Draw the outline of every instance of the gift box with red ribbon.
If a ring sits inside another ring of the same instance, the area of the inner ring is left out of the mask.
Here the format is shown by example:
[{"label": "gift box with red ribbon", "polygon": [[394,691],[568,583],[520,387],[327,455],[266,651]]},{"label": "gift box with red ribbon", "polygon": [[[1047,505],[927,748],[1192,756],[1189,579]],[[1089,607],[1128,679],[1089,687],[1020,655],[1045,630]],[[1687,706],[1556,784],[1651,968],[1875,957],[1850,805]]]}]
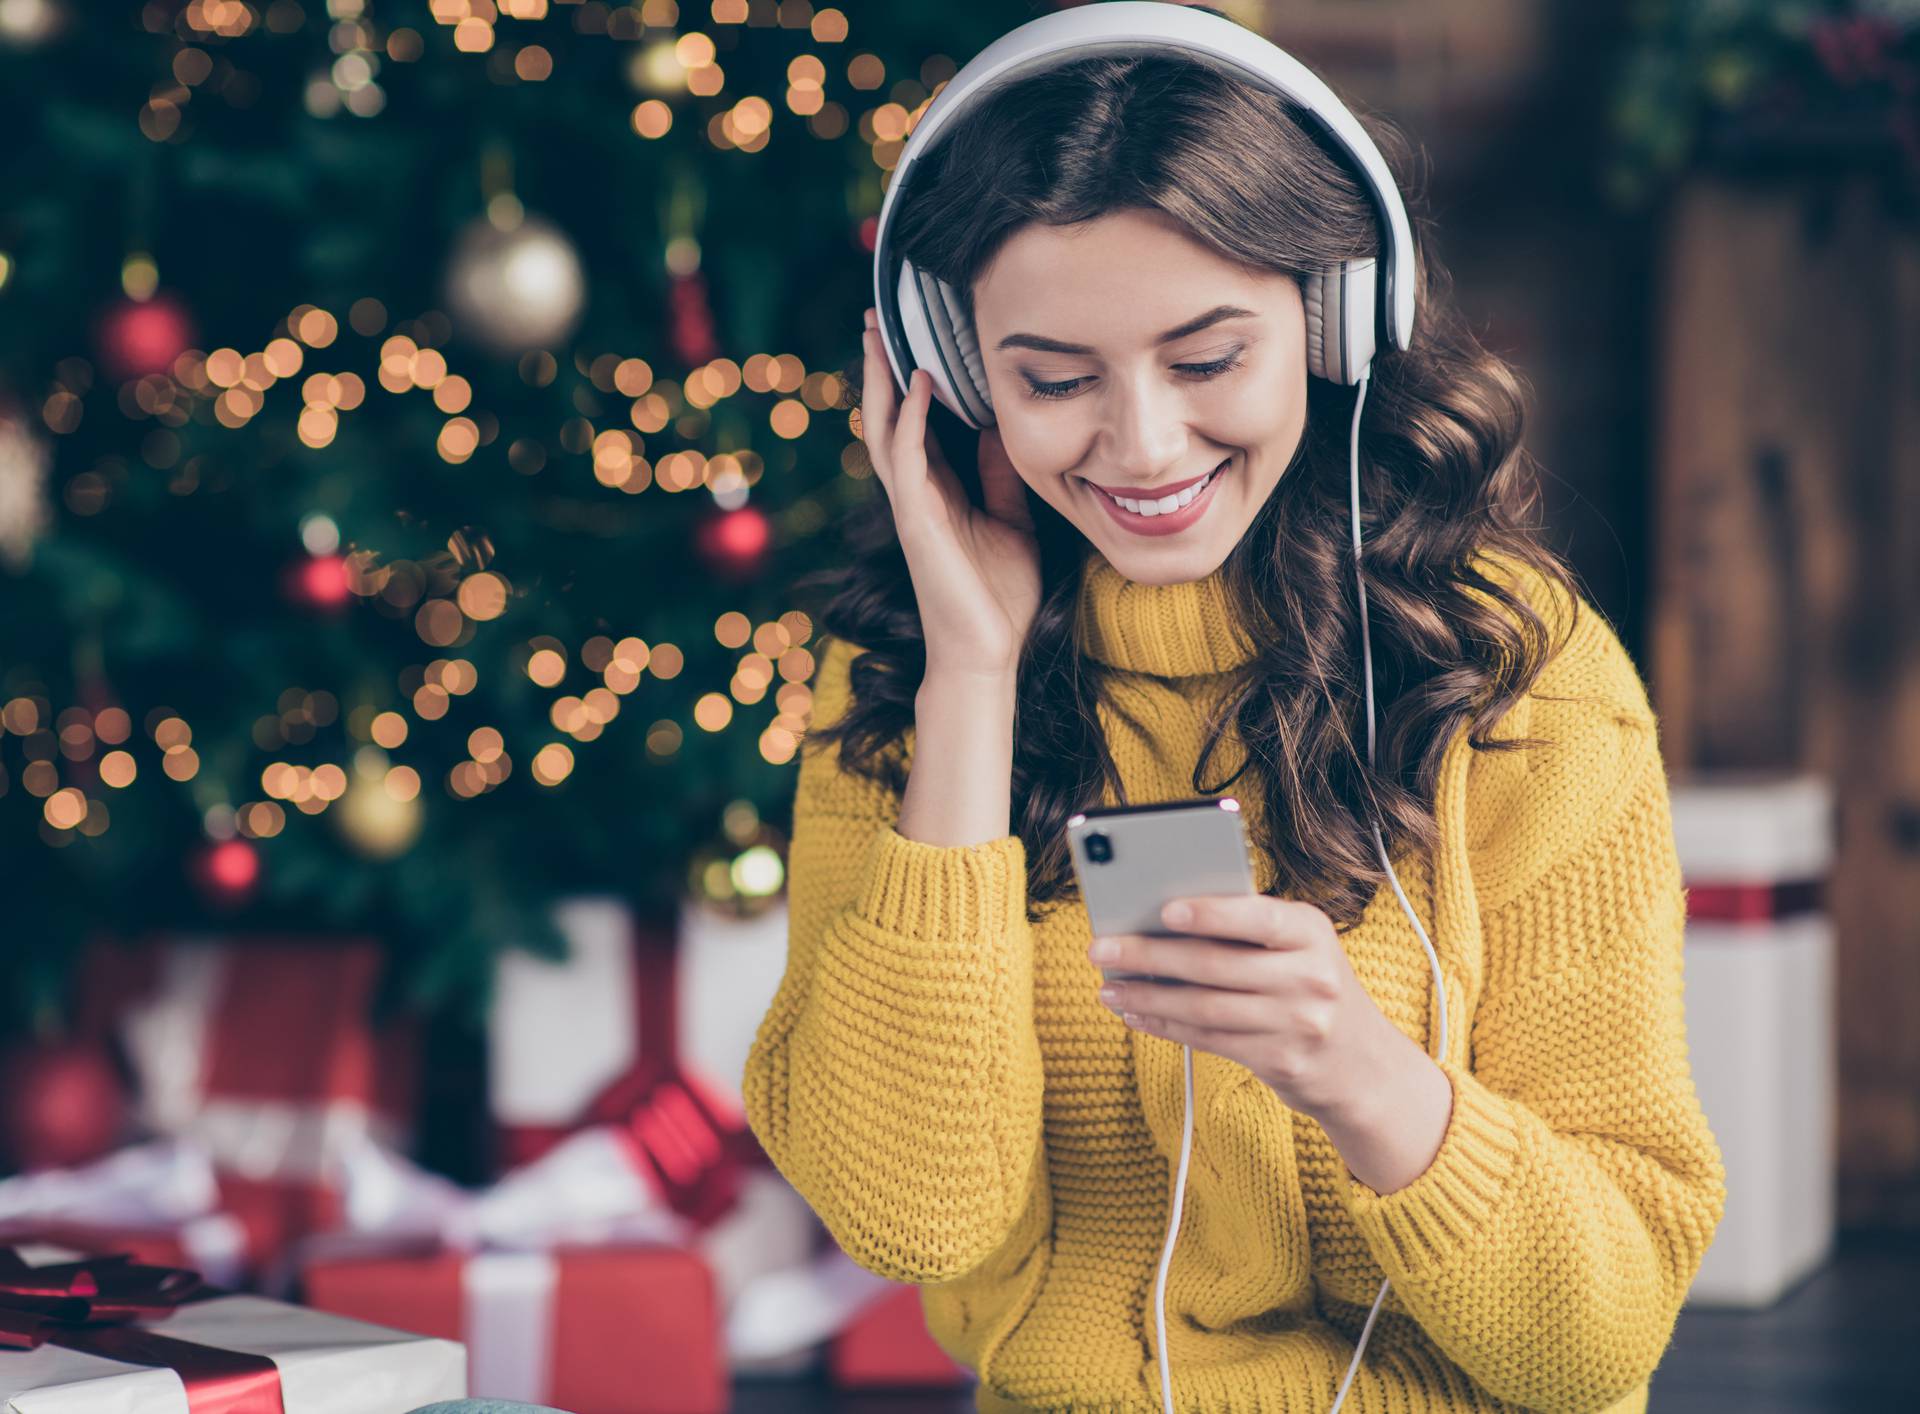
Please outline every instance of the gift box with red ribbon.
[{"label": "gift box with red ribbon", "polygon": [[[346,1173],[347,1230],[305,1240],[301,1268],[306,1296],[319,1306],[374,1320],[396,1318],[418,1307],[411,1295],[397,1308],[379,1304],[398,1292],[458,1292],[460,1303],[439,1302],[440,1330],[462,1330],[470,1341],[470,1390],[479,1396],[563,1404],[574,1411],[636,1407],[606,1401],[635,1368],[686,1367],[685,1385],[668,1382],[648,1398],[687,1395],[694,1410],[735,1371],[784,1374],[791,1367],[797,1346],[780,1338],[796,1324],[761,1305],[750,1346],[736,1362],[727,1319],[734,1304],[768,1275],[804,1264],[819,1233],[818,1220],[777,1173],[748,1171],[737,1204],[704,1227],[668,1207],[621,1130],[599,1125],[570,1136],[554,1149],[482,1189],[465,1189],[373,1144],[350,1155]],[[626,1324],[621,1341],[609,1343],[579,1337],[596,1325],[575,1318],[588,1294],[625,1280],[631,1288],[610,1313]]]},{"label": "gift box with red ribbon", "polygon": [[140,1263],[191,1268],[219,1285],[239,1285],[249,1274],[248,1234],[243,1223],[219,1208],[219,1181],[209,1156],[190,1140],[164,1139],[128,1147],[81,1167],[36,1171],[0,1179],[0,1242],[38,1241],[88,1252],[126,1252]]},{"label": "gift box with red ribbon", "polygon": [[1833,852],[1833,798],[1828,782],[1813,776],[1773,777],[1745,772],[1683,776],[1671,783],[1673,826],[1686,894],[1684,1001],[1692,1079],[1725,1161],[1728,1194],[1724,1214],[1688,1293],[1691,1304],[1764,1308],[1825,1259],[1834,1236],[1837,1067],[1834,980],[1834,933],[1824,900]]},{"label": "gift box with red ribbon", "polygon": [[252,1260],[268,1264],[297,1236],[338,1226],[341,1215],[335,1171],[342,1148],[365,1135],[399,1146],[411,1131],[418,1029],[411,1021],[375,1022],[373,1008],[383,962],[380,947],[373,939],[302,940],[226,936],[218,940],[158,938],[96,945],[86,959],[77,1011],[81,1034],[115,1039],[132,1063],[138,1119],[153,1134],[190,1138],[212,1156],[218,1176],[221,1209],[243,1224]]},{"label": "gift box with red ribbon", "polygon": [[508,1169],[535,1161],[570,1135],[593,1126],[614,1126],[625,1133],[651,1184],[673,1210],[704,1227],[730,1210],[738,1199],[743,1167],[771,1167],[737,1104],[724,1090],[683,1065],[680,1053],[676,940],[670,928],[644,925],[621,899],[582,896],[555,907],[556,922],[570,945],[567,958],[550,959],[523,952],[507,952],[499,962],[489,1023],[489,1102],[496,1125],[499,1167]]},{"label": "gift box with red ribbon", "polygon": [[424,1404],[465,1395],[465,1352],[456,1341],[421,1336],[210,1286],[189,1269],[136,1263],[124,1255],[91,1256],[57,1249],[23,1246],[0,1248],[0,1406],[10,1414],[69,1414],[82,1409],[112,1409],[117,1414],[403,1414]]},{"label": "gift box with red ribbon", "polygon": [[729,1406],[729,1380],[715,1280],[706,1262],[694,1250],[667,1242],[466,1253],[443,1250],[382,1257],[340,1257],[311,1262],[304,1270],[304,1298],[320,1309],[465,1341],[469,1353],[469,1387],[474,1395],[555,1406],[579,1414],[719,1414]]}]

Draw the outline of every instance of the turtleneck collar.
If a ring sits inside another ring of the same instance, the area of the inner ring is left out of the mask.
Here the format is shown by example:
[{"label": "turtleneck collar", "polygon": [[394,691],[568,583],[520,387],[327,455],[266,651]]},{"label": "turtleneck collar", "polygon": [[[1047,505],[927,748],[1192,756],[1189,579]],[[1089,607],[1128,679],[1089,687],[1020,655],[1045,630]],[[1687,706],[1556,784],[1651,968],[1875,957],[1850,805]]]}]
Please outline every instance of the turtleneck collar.
[{"label": "turtleneck collar", "polygon": [[1090,549],[1083,567],[1077,625],[1080,650],[1095,660],[1115,668],[1164,677],[1184,677],[1227,672],[1252,659],[1256,646],[1240,626],[1224,584],[1224,566],[1203,579],[1167,585],[1149,585],[1128,580],[1096,549]]}]

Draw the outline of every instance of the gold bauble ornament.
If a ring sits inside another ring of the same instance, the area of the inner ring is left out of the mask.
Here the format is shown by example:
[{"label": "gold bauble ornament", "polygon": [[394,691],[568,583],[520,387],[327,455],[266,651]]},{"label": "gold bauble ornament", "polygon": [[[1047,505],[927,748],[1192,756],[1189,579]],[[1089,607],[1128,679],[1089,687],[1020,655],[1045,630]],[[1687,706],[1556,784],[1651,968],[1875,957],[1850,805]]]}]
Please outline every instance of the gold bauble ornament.
[{"label": "gold bauble ornament", "polygon": [[424,822],[424,813],[418,796],[402,800],[390,792],[381,776],[354,771],[345,794],[327,812],[349,845],[363,856],[374,859],[394,858],[406,852],[418,838]]},{"label": "gold bauble ornament", "polygon": [[689,864],[688,885],[690,894],[720,911],[742,919],[762,914],[783,896],[786,882],[785,859],[786,839],[778,829],[757,822],[749,829],[742,829],[736,812],[727,831],[696,852]]}]

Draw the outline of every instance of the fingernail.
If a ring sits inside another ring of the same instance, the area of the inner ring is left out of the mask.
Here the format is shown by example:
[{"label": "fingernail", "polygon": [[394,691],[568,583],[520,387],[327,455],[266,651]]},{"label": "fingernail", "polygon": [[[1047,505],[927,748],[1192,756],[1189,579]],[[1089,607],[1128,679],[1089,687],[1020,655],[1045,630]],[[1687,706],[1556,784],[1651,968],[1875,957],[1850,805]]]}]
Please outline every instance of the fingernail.
[{"label": "fingernail", "polygon": [[1118,957],[1120,950],[1119,942],[1110,938],[1101,938],[1094,941],[1089,950],[1089,957],[1096,962],[1111,961]]},{"label": "fingernail", "polygon": [[1169,926],[1178,927],[1187,925],[1192,920],[1192,909],[1187,903],[1175,901],[1167,904],[1163,910],[1163,921]]}]

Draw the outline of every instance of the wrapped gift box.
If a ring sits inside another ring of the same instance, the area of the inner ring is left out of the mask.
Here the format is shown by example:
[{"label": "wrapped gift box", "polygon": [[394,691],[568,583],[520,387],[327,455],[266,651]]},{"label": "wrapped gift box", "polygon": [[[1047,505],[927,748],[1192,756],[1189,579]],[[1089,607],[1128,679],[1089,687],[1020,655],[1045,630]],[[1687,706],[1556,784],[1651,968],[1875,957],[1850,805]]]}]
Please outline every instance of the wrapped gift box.
[{"label": "wrapped gift box", "polygon": [[209,1156],[191,1140],[163,1139],[129,1147],[76,1168],[43,1170],[0,1179],[0,1243],[39,1241],[90,1253],[129,1252],[137,1262],[193,1269],[209,1282],[224,1286],[241,1284],[250,1271],[247,1229],[234,1215],[219,1210],[219,1181]]},{"label": "wrapped gift box", "polygon": [[213,1157],[223,1209],[246,1227],[251,1255],[265,1266],[302,1233],[336,1227],[341,1218],[335,1173],[341,1152],[367,1135],[397,1146],[408,1138],[413,1101],[418,1028],[406,1021],[376,1025],[371,1013],[383,963],[373,939],[303,940],[227,936],[219,939],[151,938],[129,945],[104,942],[88,952],[78,1011],[83,1034],[114,1037],[132,1063],[139,1120],[153,1134],[189,1138]]},{"label": "wrapped gift box", "polygon": [[875,1387],[968,1387],[974,1383],[972,1372],[952,1359],[934,1340],[926,1328],[919,1290],[911,1285],[888,1283],[888,1289],[862,1307],[834,1336],[828,1345],[827,1368],[832,1384],[844,1389]]},{"label": "wrapped gift box", "polygon": [[1836,1055],[1833,928],[1822,901],[1833,848],[1831,791],[1820,778],[1742,775],[1675,780],[1671,792],[1675,837],[1688,895],[1685,953],[1685,1003],[1691,1068],[1701,1104],[1724,1156],[1727,1190],[1725,1213],[1687,1297],[1691,1304],[1764,1308],[1827,1258],[1834,1237],[1836,1170]]},{"label": "wrapped gift box", "polygon": [[[224,1294],[208,1288],[154,1317],[128,1325],[43,1326],[33,1337],[21,1335],[22,1322],[0,1320],[0,1333],[12,1331],[13,1340],[0,1339],[0,1408],[11,1414],[182,1414],[215,1407],[236,1414],[260,1408],[291,1414],[406,1414],[426,1403],[465,1396],[465,1352],[456,1341],[419,1336],[251,1295]],[[47,1273],[82,1254],[56,1248],[25,1246],[0,1253],[10,1264],[16,1257],[32,1270]],[[43,1341],[33,1348],[12,1348],[28,1338]]]},{"label": "wrapped gift box", "polygon": [[786,967],[789,919],[785,899],[772,900],[763,912],[747,917],[735,916],[690,897],[681,904],[677,965],[677,998],[681,1059],[687,1071],[724,1095],[734,1110],[743,1109],[742,1079],[752,1044],[776,993]]},{"label": "wrapped gift box", "polygon": [[504,1168],[536,1159],[577,1123],[597,1096],[634,1067],[640,1058],[641,981],[634,951],[634,920],[625,903],[613,898],[585,897],[567,900],[553,908],[554,922],[568,942],[569,956],[555,960],[520,950],[504,951],[496,964],[492,1003],[488,1015],[488,1101],[501,1138]]},{"label": "wrapped gift box", "polygon": [[538,1251],[421,1251],[409,1256],[320,1258],[304,1266],[304,1297],[317,1308],[465,1341],[469,1353],[468,1384],[473,1395],[554,1406],[579,1414],[721,1414],[729,1406],[729,1382],[715,1281],[706,1262],[693,1250],[669,1244],[637,1244]]},{"label": "wrapped gift box", "polygon": [[91,1255],[127,1254],[138,1263],[195,1270],[217,1285],[228,1286],[246,1278],[245,1232],[229,1215],[213,1214],[168,1225],[115,1225],[64,1220],[0,1223],[0,1247],[45,1247]]},{"label": "wrapped gift box", "polygon": [[497,966],[489,1026],[488,1099],[496,1127],[499,1166],[505,1170],[534,1162],[572,1134],[595,1125],[619,1125],[629,1133],[651,1182],[670,1207],[701,1226],[715,1222],[738,1202],[743,1167],[768,1166],[739,1106],[728,1093],[681,1065],[676,941],[669,929],[642,925],[621,899],[588,896],[556,905],[555,922],[568,943],[568,956],[555,960],[516,950],[503,954]]}]

